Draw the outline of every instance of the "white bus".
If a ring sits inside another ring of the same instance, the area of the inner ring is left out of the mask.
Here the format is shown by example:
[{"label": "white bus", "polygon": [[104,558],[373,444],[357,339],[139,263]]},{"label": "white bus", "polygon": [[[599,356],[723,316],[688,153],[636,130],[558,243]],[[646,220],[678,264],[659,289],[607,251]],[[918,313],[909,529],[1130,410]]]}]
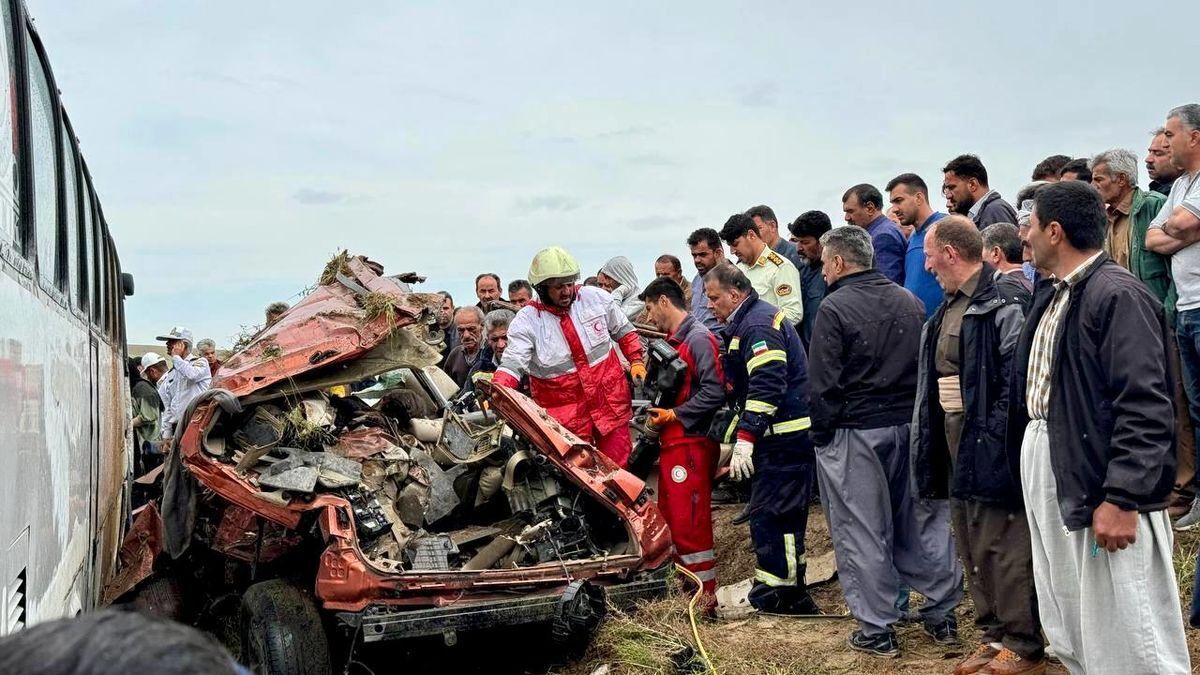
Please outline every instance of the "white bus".
[{"label": "white bus", "polygon": [[40,41],[21,0],[0,0],[4,36],[0,40],[0,173],[0,637],[32,623],[75,614],[95,607],[103,582],[110,573],[128,517],[128,489],[132,460],[125,350],[123,298],[132,291],[132,279],[121,273],[116,251]]}]

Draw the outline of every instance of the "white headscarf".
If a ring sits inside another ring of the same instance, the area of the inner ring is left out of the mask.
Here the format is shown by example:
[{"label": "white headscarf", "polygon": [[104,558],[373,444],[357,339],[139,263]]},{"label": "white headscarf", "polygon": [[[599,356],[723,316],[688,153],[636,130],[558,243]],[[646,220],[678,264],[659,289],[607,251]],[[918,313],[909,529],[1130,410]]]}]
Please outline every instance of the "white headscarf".
[{"label": "white headscarf", "polygon": [[623,256],[617,256],[605,263],[600,272],[616,281],[619,285],[612,293],[614,300],[630,320],[639,315],[644,310],[644,303],[637,298],[639,291],[638,279],[632,264],[629,259]]}]

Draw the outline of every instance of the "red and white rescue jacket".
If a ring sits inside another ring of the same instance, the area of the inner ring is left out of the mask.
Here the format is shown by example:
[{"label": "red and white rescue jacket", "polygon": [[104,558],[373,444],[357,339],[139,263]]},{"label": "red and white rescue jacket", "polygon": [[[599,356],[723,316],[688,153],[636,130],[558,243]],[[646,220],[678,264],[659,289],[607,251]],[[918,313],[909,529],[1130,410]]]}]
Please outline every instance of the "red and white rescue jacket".
[{"label": "red and white rescue jacket", "polygon": [[642,346],[632,324],[606,291],[594,287],[580,286],[570,307],[566,309],[546,306],[536,301],[529,303],[516,314],[508,329],[508,344],[493,380],[493,385],[515,387],[523,375],[528,374],[532,398],[557,420],[582,439],[591,440],[597,431],[600,436],[627,426],[632,417],[630,391],[617,352],[618,347],[630,362],[642,360]]}]

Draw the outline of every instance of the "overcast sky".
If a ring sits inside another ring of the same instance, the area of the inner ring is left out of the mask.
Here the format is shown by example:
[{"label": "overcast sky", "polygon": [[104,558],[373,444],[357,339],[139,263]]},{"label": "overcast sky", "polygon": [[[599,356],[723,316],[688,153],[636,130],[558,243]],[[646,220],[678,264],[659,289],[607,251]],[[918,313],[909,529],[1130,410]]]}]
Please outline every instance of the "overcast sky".
[{"label": "overcast sky", "polygon": [[882,186],[897,173],[915,170],[937,191],[943,162],[964,151],[982,156],[994,187],[1010,198],[1042,157],[1057,153],[1079,156],[1122,145],[1144,156],[1149,134],[1171,107],[1200,97],[1200,76],[1195,75],[1195,3],[1175,0],[1142,6],[1116,2],[894,3],[547,3],[235,2],[28,0],[127,272],[135,275],[138,293],[126,301],[130,341],[145,342],[177,323],[227,346],[240,325],[260,323],[266,303],[295,299],[341,246],[381,261],[389,272],[418,271],[430,279],[420,290],[446,290],[474,303],[472,279],[482,271],[523,278],[534,251],[551,243],[567,247],[590,274],[612,255],[629,255],[645,284],[659,253],[679,254],[693,275],[684,239],[697,226],[719,227],[731,213],[765,202],[786,222],[808,208],[826,210],[838,223],[843,189],[862,181]]}]

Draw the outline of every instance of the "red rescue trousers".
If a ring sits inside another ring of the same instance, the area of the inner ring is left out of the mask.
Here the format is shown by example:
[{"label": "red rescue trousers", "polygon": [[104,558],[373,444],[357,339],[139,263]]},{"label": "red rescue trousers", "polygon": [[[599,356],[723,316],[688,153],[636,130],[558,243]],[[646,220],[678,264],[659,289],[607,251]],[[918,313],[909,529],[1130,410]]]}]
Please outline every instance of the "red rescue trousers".
[{"label": "red rescue trousers", "polygon": [[593,443],[598,450],[611,459],[623,469],[628,468],[628,460],[632,450],[632,439],[630,431],[627,427],[619,427],[612,430],[607,434],[601,435],[598,430],[593,426]]},{"label": "red rescue trousers", "polygon": [[669,526],[679,563],[694,574],[701,580],[706,597],[704,607],[715,608],[716,573],[713,540],[711,501],[712,478],[719,452],[718,443],[703,437],[682,437],[664,444],[660,453],[659,507]]}]

